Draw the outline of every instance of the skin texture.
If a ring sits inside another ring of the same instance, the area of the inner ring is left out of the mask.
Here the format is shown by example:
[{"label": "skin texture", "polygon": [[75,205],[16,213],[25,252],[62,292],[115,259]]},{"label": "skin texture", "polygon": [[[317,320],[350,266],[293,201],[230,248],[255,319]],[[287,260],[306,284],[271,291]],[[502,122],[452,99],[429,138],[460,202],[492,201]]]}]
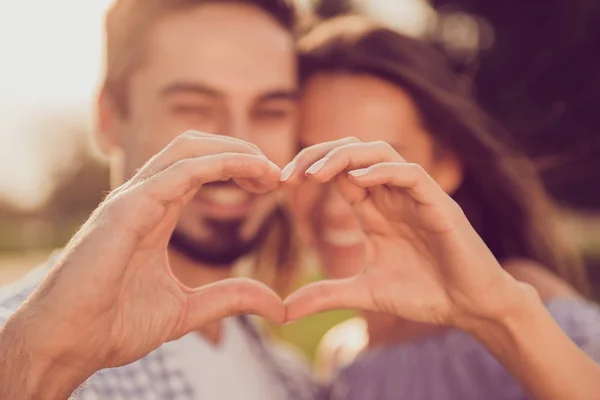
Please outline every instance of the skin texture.
[{"label": "skin texture", "polygon": [[[303,93],[301,142],[306,147],[282,173],[282,179],[295,190],[294,208],[310,233],[328,275],[337,280],[320,282],[300,289],[286,300],[288,320],[334,308],[352,308],[362,310],[369,325],[369,336],[379,344],[400,343],[451,326],[467,331],[488,348],[534,398],[551,400],[567,398],[586,399],[598,391],[600,368],[565,335],[548,313],[540,300],[555,297],[577,297],[576,291],[541,266],[527,260],[513,260],[501,267],[449,196],[461,181],[461,166],[454,157],[435,152],[435,145],[421,125],[416,109],[405,92],[376,78],[361,75],[325,74],[309,79]],[[363,238],[356,243],[331,240],[329,231],[359,230]]]},{"label": "skin texture", "polygon": [[[280,299],[271,289],[255,281],[240,279],[223,280],[195,290],[183,285],[172,274],[168,254],[169,239],[185,206],[203,184],[232,176],[241,187],[252,192],[262,193],[279,187],[280,169],[265,157],[256,146],[237,139],[191,132],[180,136],[144,166],[133,178],[111,193],[66,247],[61,258],[41,285],[25,304],[9,319],[0,332],[0,348],[5,360],[10,360],[10,369],[1,373],[0,397],[13,399],[50,398],[67,398],[74,389],[97,370],[127,364],[144,356],[165,342],[176,339],[206,324],[231,315],[254,313],[279,323],[285,320],[285,311]],[[214,151],[210,148],[227,149]]]},{"label": "skin texture", "polygon": [[[179,134],[188,130],[195,130],[237,138],[254,143],[276,164],[282,167],[294,156],[294,139],[297,114],[296,94],[297,88],[294,49],[291,35],[264,11],[252,6],[232,2],[222,3],[214,2],[165,16],[148,33],[143,61],[127,82],[128,103],[127,114],[122,114],[109,92],[102,93],[99,102],[99,121],[98,138],[104,150],[116,159],[113,170],[118,184],[129,178],[152,156],[162,149]],[[220,183],[204,186],[195,198],[186,205],[175,231],[205,254],[228,254],[252,240],[277,206],[275,194],[251,195],[234,185]],[[196,260],[174,255],[173,273],[188,286],[196,286],[228,276],[235,257],[215,257],[224,261],[214,262],[212,257]],[[239,199],[234,205],[223,201],[223,197]],[[224,269],[220,272],[210,271],[216,267]]]},{"label": "skin texture", "polygon": [[[189,257],[169,247],[172,230],[199,249],[218,249],[222,256],[232,249],[227,237],[235,237],[234,246],[252,241],[277,206],[277,195],[246,181],[221,182],[239,174],[265,175],[270,188],[278,182],[278,169],[291,159],[295,148],[296,102],[297,89],[294,44],[290,33],[265,12],[248,4],[213,2],[162,17],[144,37],[143,59],[126,81],[127,110],[121,110],[110,92],[103,91],[98,98],[96,139],[102,150],[109,154],[114,187],[120,186],[67,246],[63,256],[38,293],[3,327],[0,336],[0,351],[11,368],[2,372],[0,398],[64,398],[84,379],[99,368],[135,360],[164,342],[194,329],[216,345],[219,341],[221,317],[255,310],[255,300],[269,303],[269,317],[280,322],[283,317],[283,305],[271,291],[251,281],[219,282],[231,276],[234,260],[216,265]],[[153,186],[155,176],[166,168],[174,181],[198,190],[194,195],[165,194]],[[245,198],[241,206],[222,203],[223,189],[229,197]],[[234,221],[236,230],[225,235],[214,227]],[[200,130],[219,136],[200,139],[196,132],[179,136],[187,130]],[[254,158],[239,160],[230,155],[250,152]],[[131,333],[148,332],[143,341]],[[205,299],[201,314],[197,307]],[[149,165],[145,162],[160,152]],[[186,161],[206,156],[202,161]]]},{"label": "skin texture", "polygon": [[420,166],[407,162],[385,142],[360,143],[355,137],[321,144],[306,149],[282,172],[282,179],[289,185],[298,185],[304,180],[333,183],[349,203],[365,234],[365,266],[359,274],[348,278],[319,282],[303,287],[286,299],[287,319],[292,320],[315,313],[333,309],[348,308],[391,314],[407,320],[436,325],[448,325],[468,332],[488,348],[534,398],[548,400],[591,398],[599,389],[600,366],[578,348],[553,320],[543,305],[537,292],[531,285],[517,281],[501,267],[468,222],[457,205]]},{"label": "skin texture", "polygon": [[[111,169],[117,186],[128,179],[150,158],[184,131],[195,130],[245,140],[258,146],[280,168],[293,157],[295,149],[295,129],[297,117],[297,89],[294,45],[290,33],[265,12],[250,5],[232,2],[214,2],[164,16],[152,28],[146,38],[142,62],[127,81],[127,113],[123,113],[109,92],[101,93],[98,104],[98,142],[113,161]],[[180,282],[190,287],[198,287],[230,277],[237,258],[260,244],[260,237],[277,206],[278,198],[275,193],[251,194],[231,182],[217,182],[202,186],[196,196],[183,208],[175,229],[178,244],[184,243],[186,247],[172,246],[169,255],[172,272]],[[217,345],[221,336],[220,323],[213,323],[202,327],[200,333],[207,339]],[[222,199],[238,199],[232,205]],[[212,148],[226,153],[227,148]]]},{"label": "skin texture", "polygon": [[[187,129],[187,125],[170,124],[173,109],[188,116],[189,106],[160,109],[160,102],[150,92],[140,98],[127,120],[118,114],[107,97],[101,98],[101,123],[106,147],[116,146],[126,153],[124,176],[133,176],[109,195],[73,239],[40,287],[0,330],[0,397],[15,399],[66,399],[82,381],[99,369],[126,364],[141,357],[162,344],[231,314],[254,313],[279,323],[328,309],[352,308],[384,313],[421,323],[451,325],[470,332],[491,350],[535,396],[541,399],[587,399],[597,388],[599,369],[554,324],[531,285],[520,283],[503,270],[448,194],[460,179],[460,167],[452,157],[436,159],[434,163],[405,158],[386,142],[363,142],[356,138],[346,138],[306,148],[281,172],[284,156],[267,154],[267,150],[243,140],[236,133],[228,136],[191,132],[178,136],[161,136],[160,142],[147,135],[152,124],[136,119],[135,115],[153,115],[158,133],[165,127]],[[363,259],[353,275],[337,281],[325,281],[304,287],[287,299],[285,305],[268,287],[252,281],[230,278],[195,289],[190,288],[218,275],[190,273],[200,266],[171,254],[168,243],[174,229],[181,229],[200,242],[208,237],[182,225],[179,221],[201,215],[206,209],[190,202],[210,183],[230,179],[241,188],[267,200],[280,186],[295,187],[309,183],[333,186],[339,199],[345,202],[365,240]],[[175,20],[174,25],[200,30],[200,26]],[[198,107],[192,116],[206,115]],[[221,5],[201,10],[220,11]],[[131,82],[133,99],[136,86],[134,77]],[[207,16],[199,11],[189,17]],[[159,153],[143,164],[154,151]]]}]

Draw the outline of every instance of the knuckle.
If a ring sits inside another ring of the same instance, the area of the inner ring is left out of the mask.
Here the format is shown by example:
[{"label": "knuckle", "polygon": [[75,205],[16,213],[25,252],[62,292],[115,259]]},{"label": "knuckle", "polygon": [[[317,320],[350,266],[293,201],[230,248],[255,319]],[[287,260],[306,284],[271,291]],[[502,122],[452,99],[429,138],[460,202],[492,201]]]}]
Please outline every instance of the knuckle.
[{"label": "knuckle", "polygon": [[191,139],[208,136],[209,134],[200,131],[194,130],[187,130],[181,134],[180,137],[183,137]]},{"label": "knuckle", "polygon": [[251,149],[256,153],[259,154],[263,154],[263,153],[259,146],[253,143],[245,141],[240,141],[243,143]]},{"label": "knuckle", "polygon": [[296,155],[295,159],[300,162],[303,162],[309,159],[310,158],[310,154],[314,152],[314,150],[312,146],[311,147],[307,147],[303,149]]},{"label": "knuckle", "polygon": [[191,131],[186,131],[186,132],[178,136],[174,139],[171,142],[168,147],[172,149],[178,149],[187,147],[193,138]]},{"label": "knuckle", "polygon": [[378,141],[371,142],[372,145],[377,148],[385,151],[394,152],[395,154],[395,151],[391,145],[387,142],[382,140],[378,140]]},{"label": "knuckle", "polygon": [[240,154],[231,152],[226,152],[221,154],[220,158],[222,161],[222,165],[225,170],[230,170],[240,168],[242,168],[248,164],[248,163],[245,157],[241,157]]},{"label": "knuckle", "polygon": [[417,185],[421,183],[426,179],[427,175],[425,171],[421,165],[414,163],[404,163],[406,173],[407,173],[414,184]]},{"label": "knuckle", "polygon": [[246,171],[250,172],[261,171],[266,168],[266,163],[261,163],[260,159],[237,153],[227,152],[229,153],[223,153],[222,157],[223,163],[223,167],[225,171],[235,172],[240,171]]},{"label": "knuckle", "polygon": [[183,159],[174,163],[172,166],[176,175],[179,175],[189,177],[189,186],[198,186],[204,183],[202,177],[197,173],[199,164],[197,159]]},{"label": "knuckle", "polygon": [[344,155],[348,151],[348,147],[344,146],[342,147],[338,147],[333,149],[326,154],[325,154],[323,158],[329,161],[329,160],[339,158],[339,157]]},{"label": "knuckle", "polygon": [[108,197],[101,207],[100,213],[105,214],[107,217],[117,219],[115,220],[120,220],[130,212],[131,208],[134,204],[133,199],[134,195],[132,194],[131,190],[127,190],[117,193],[109,198]]},{"label": "knuckle", "polygon": [[405,164],[404,164],[406,169],[412,174],[416,177],[424,177],[426,173],[425,172],[425,171],[421,165],[416,163],[407,163]]},{"label": "knuckle", "polygon": [[252,291],[250,289],[247,285],[241,285],[234,295],[233,300],[233,306],[236,311],[248,311],[249,307],[250,300],[252,295]]},{"label": "knuckle", "polygon": [[198,140],[207,140],[211,139],[214,135],[209,134],[202,132],[194,130],[188,130],[178,136],[171,142],[170,146],[176,149],[183,151],[188,150],[194,143],[198,143]]},{"label": "knuckle", "polygon": [[186,158],[186,159],[179,160],[177,161],[173,164],[173,168],[177,169],[177,170],[182,172],[185,173],[191,172],[194,168],[196,164],[195,160],[190,158]]},{"label": "knuckle", "polygon": [[262,155],[263,153],[259,147],[253,143],[240,139],[227,136],[216,135],[213,139],[219,143],[223,147],[219,147],[229,152],[234,153],[244,153]]},{"label": "knuckle", "polygon": [[334,148],[330,152],[326,154],[324,158],[328,160],[328,161],[333,160],[339,160],[351,158],[353,154],[355,154],[356,150],[362,148],[362,143],[352,143],[344,145]]},{"label": "knuckle", "polygon": [[332,296],[331,297],[331,292],[328,287],[329,286],[324,285],[317,285],[315,288],[315,296],[316,296],[321,299],[325,300],[329,300]]},{"label": "knuckle", "polygon": [[345,138],[341,141],[344,143],[349,143],[347,144],[354,143],[362,143],[362,141],[358,138],[355,136],[350,136]]}]

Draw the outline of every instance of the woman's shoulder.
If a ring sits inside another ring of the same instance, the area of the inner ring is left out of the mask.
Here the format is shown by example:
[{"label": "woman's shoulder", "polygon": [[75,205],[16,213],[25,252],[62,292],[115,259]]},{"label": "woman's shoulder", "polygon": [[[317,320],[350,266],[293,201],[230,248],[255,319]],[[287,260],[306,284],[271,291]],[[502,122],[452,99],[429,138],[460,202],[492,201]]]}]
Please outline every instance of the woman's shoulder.
[{"label": "woman's shoulder", "polygon": [[407,343],[371,348],[358,355],[353,362],[340,370],[332,385],[333,392],[344,392],[345,396],[330,396],[335,399],[340,398],[356,399],[363,398],[426,398],[445,399],[468,398],[492,398],[501,374],[501,367],[493,356],[477,341],[462,331],[456,330],[449,330],[440,334]]},{"label": "woman's shoulder", "polygon": [[[468,334],[458,330],[451,330],[441,334],[409,343],[370,349],[357,356],[353,362],[340,370],[332,386],[332,391],[344,394],[332,399],[386,398],[388,394],[401,394],[409,398],[429,398],[444,399],[467,398],[525,398],[522,389],[488,349]],[[600,324],[600,310],[596,305],[578,297],[552,298],[546,302],[547,309],[559,325],[578,346],[595,359],[600,361]]]},{"label": "woman's shoulder", "polygon": [[544,302],[550,300],[558,298],[581,298],[581,295],[568,283],[538,262],[528,259],[518,258],[520,259],[511,259],[502,263],[502,267],[517,280],[529,284],[537,291],[539,296]]},{"label": "woman's shoulder", "polygon": [[579,346],[583,346],[590,340],[600,336],[600,307],[595,303],[586,299],[571,286],[555,274],[536,262],[528,260],[519,259],[503,263],[503,267],[517,280],[531,285],[535,289],[556,322],[571,339],[575,341]]}]

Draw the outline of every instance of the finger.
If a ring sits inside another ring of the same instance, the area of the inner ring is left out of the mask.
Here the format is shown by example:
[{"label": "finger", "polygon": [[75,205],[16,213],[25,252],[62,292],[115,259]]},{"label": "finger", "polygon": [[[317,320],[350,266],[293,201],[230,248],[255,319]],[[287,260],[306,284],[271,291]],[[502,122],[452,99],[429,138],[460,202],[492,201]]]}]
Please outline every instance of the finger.
[{"label": "finger", "polygon": [[368,296],[365,296],[365,290],[360,283],[360,277],[354,277],[339,280],[327,280],[314,283],[305,286],[299,289],[286,298],[284,302],[286,309],[286,321],[291,322],[307,316],[322,312],[339,309],[371,309]]},{"label": "finger", "polygon": [[165,170],[110,198],[102,206],[94,220],[97,224],[116,227],[131,234],[130,239],[137,243],[145,239],[152,230],[159,227],[155,234],[167,241],[177,221],[182,208],[203,183],[234,177],[254,179],[257,186],[278,188],[280,172],[279,168],[263,156],[232,153],[223,153],[215,155],[183,160],[172,165]]},{"label": "finger", "polygon": [[332,150],[322,158],[311,165],[306,171],[306,175],[319,182],[327,182],[345,170],[369,167],[374,164],[385,162],[401,162],[405,160],[386,142],[380,141],[367,143],[353,143],[338,147]]},{"label": "finger", "polygon": [[440,204],[451,199],[435,181],[420,165],[412,163],[384,162],[366,168],[350,171],[348,175],[353,182],[357,185],[364,188],[368,188],[381,185],[387,185],[404,189],[416,201],[423,204]]},{"label": "finger", "polygon": [[226,153],[235,153],[259,155],[263,154],[257,146],[251,143],[242,140],[221,135],[216,135],[193,131],[188,131],[174,139],[171,143],[160,152],[153,157],[141,168],[131,180],[131,186],[165,169],[171,165],[183,159],[200,157],[215,154]]},{"label": "finger", "polygon": [[249,314],[257,315],[279,324],[285,322],[285,309],[281,300],[277,294],[267,286],[259,282],[243,278],[228,279],[208,285],[192,291],[188,298],[188,311],[182,325],[180,335],[190,332],[208,323],[222,319],[229,316]]},{"label": "finger", "polygon": [[169,202],[178,201],[184,196],[188,197],[191,190],[198,188],[205,183],[232,178],[244,178],[253,181],[253,186],[263,189],[268,188],[275,189],[278,185],[280,172],[279,168],[265,157],[261,156],[235,153],[222,153],[214,155],[188,159],[176,162],[165,170],[141,182],[133,190],[138,191],[145,195],[162,202]]},{"label": "finger", "polygon": [[282,170],[281,177],[281,181],[290,184],[296,183],[304,177],[304,173],[309,166],[323,157],[335,148],[352,143],[360,143],[359,139],[352,137],[348,137],[340,140],[321,143],[313,146],[308,147],[299,152],[293,160]]}]

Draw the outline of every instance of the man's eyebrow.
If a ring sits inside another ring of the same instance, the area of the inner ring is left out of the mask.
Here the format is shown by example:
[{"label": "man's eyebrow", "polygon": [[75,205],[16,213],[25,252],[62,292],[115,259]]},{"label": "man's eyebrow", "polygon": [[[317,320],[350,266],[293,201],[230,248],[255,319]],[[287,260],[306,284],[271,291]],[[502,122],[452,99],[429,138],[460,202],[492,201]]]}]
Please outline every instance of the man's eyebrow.
[{"label": "man's eyebrow", "polygon": [[160,91],[161,96],[166,97],[170,95],[177,94],[195,94],[213,97],[222,97],[222,93],[216,89],[212,88],[208,85],[202,84],[203,83],[192,82],[178,81],[180,82],[175,82],[165,85]]},{"label": "man's eyebrow", "polygon": [[258,98],[258,102],[264,102],[276,100],[290,100],[294,101],[298,99],[299,95],[299,90],[291,89],[289,90],[275,90],[270,92],[263,95]]}]

